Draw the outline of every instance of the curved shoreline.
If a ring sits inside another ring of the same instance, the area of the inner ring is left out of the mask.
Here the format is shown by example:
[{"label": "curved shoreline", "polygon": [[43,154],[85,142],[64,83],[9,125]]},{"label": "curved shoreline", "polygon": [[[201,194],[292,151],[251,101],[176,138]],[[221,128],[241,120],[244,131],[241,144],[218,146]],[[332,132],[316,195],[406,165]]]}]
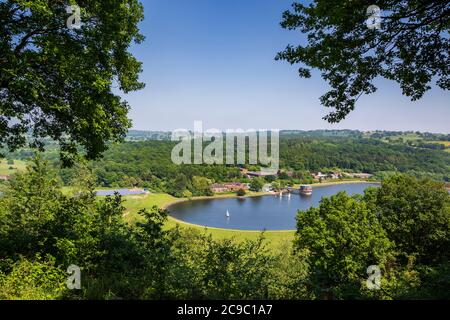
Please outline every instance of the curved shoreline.
[{"label": "curved shoreline", "polygon": [[206,226],[183,221],[173,217],[169,215],[169,218],[178,223],[183,224],[189,226],[200,228],[208,230],[223,230],[233,232],[255,233],[292,233],[296,231],[295,229],[287,230],[254,230],[238,229],[234,229],[222,228]]},{"label": "curved shoreline", "polygon": [[346,181],[345,180],[341,181],[333,182],[328,182],[316,183],[310,184],[311,186],[320,187],[330,186],[332,185],[351,184],[365,183],[372,184],[381,184],[381,181],[377,181],[359,180],[350,180]]},{"label": "curved shoreline", "polygon": [[[184,202],[204,200],[230,199],[235,198],[244,198],[259,197],[273,195],[276,193],[270,192],[258,192],[258,193],[242,196],[238,196],[234,193],[218,195],[194,197],[190,199],[185,198],[181,198],[170,202],[163,205],[161,208],[168,211],[170,207],[176,204]],[[169,214],[168,217],[174,221],[178,223],[200,228],[216,230],[224,230],[234,232],[259,233],[263,232],[268,233],[287,233],[294,232],[296,229],[286,230],[258,230],[232,229],[213,227],[206,226],[192,223],[181,220],[174,217]],[[378,181],[352,180],[347,181],[326,182],[310,184],[311,186],[320,187],[324,187],[333,185],[352,184],[364,183],[373,184],[382,184]]]}]

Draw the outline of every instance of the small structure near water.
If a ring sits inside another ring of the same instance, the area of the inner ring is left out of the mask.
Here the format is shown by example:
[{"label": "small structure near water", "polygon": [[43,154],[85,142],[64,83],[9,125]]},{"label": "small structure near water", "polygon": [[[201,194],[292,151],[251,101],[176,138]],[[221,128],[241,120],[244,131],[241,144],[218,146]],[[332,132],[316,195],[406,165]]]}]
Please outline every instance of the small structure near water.
[{"label": "small structure near water", "polygon": [[211,186],[211,191],[215,193],[230,192],[235,192],[242,189],[243,190],[248,190],[249,188],[247,184],[243,183],[235,182],[231,182],[233,183],[228,183],[220,184],[216,183],[212,185]]},{"label": "small structure near water", "polygon": [[312,195],[312,191],[313,191],[311,186],[309,185],[302,185],[299,190],[300,194],[305,195]]}]

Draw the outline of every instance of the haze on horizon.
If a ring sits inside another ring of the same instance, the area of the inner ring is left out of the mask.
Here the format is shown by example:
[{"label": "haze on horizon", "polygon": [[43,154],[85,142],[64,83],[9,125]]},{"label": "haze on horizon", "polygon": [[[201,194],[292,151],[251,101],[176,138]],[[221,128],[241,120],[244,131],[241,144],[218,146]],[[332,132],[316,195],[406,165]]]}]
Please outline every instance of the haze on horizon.
[{"label": "haze on horizon", "polygon": [[192,129],[195,120],[203,121],[204,128],[240,128],[245,129],[254,128],[310,130],[317,129],[351,129],[365,131],[381,130],[398,131],[416,131],[440,133],[449,133],[450,105],[449,93],[435,87],[428,91],[421,100],[413,102],[407,97],[403,96],[397,83],[383,79],[376,79],[378,90],[375,94],[361,97],[355,110],[344,120],[337,124],[330,124],[321,118],[330,111],[320,105],[319,98],[327,89],[327,85],[318,72],[314,72],[311,79],[299,79],[297,72],[298,67],[274,60],[275,55],[289,44],[297,44],[304,40],[301,33],[282,29],[279,24],[283,12],[289,8],[293,0],[248,0],[244,2],[236,0],[170,0],[164,1],[148,0],[143,2],[145,9],[145,19],[140,25],[142,33],[147,37],[144,43],[131,49],[132,53],[144,64],[141,79],[147,84],[145,89],[123,96],[131,105],[130,115],[135,130],[172,130],[178,128]]}]

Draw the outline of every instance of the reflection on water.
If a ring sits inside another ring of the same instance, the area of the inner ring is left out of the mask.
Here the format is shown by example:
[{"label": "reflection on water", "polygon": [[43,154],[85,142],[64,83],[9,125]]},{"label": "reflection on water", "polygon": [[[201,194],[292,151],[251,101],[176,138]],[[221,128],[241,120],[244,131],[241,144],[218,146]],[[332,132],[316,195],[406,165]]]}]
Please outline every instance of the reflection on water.
[{"label": "reflection on water", "polygon": [[96,194],[99,196],[112,196],[116,193],[117,193],[122,196],[133,195],[138,195],[147,193],[148,192],[144,189],[116,189],[112,190],[100,190],[96,191]]},{"label": "reflection on water", "polygon": [[[362,194],[367,187],[372,186],[378,186],[377,184],[365,183],[359,183],[355,184],[347,184],[333,185],[313,188],[313,193],[310,197],[298,194],[293,194],[289,198],[286,194],[281,197],[278,195],[270,195],[258,197],[197,200],[177,203],[169,207],[171,216],[183,221],[204,226],[222,228],[245,230],[294,230],[296,226],[295,217],[298,209],[304,210],[313,206],[317,206],[321,198],[325,196],[330,196],[344,190],[349,194]],[[230,217],[225,217],[228,209]]]}]

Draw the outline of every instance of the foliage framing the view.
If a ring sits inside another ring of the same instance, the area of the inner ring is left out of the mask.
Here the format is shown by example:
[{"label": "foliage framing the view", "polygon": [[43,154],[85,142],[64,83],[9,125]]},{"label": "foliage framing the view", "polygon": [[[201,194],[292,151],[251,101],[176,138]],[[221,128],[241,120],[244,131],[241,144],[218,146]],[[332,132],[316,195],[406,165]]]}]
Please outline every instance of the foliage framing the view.
[{"label": "foliage framing the view", "polygon": [[[75,183],[77,189],[69,193],[62,192],[53,172],[42,161],[34,160],[25,173],[19,173],[8,183],[0,200],[0,299],[264,299],[304,299],[319,298],[356,299],[449,298],[450,278],[449,242],[450,236],[450,196],[441,183],[398,175],[385,180],[379,188],[368,189],[365,194],[351,197],[343,193],[322,200],[318,207],[299,212],[294,248],[288,242],[277,251],[270,251],[265,245],[263,234],[258,240],[235,241],[231,239],[214,240],[207,234],[186,227],[166,228],[167,212],[155,207],[139,211],[142,219],[134,225],[123,222],[124,209],[120,195],[97,199],[92,188],[92,176],[80,170]],[[75,264],[81,268],[82,276],[81,290],[70,290],[65,286],[67,266]],[[369,291],[366,286],[368,265],[378,265],[382,271],[381,290]]]},{"label": "foliage framing the view", "polygon": [[[277,55],[277,59],[285,60],[292,64],[302,63],[310,68],[300,67],[299,72],[300,77],[310,78],[311,74],[309,68],[320,70],[323,79],[329,83],[332,89],[320,98],[322,105],[336,109],[323,118],[331,122],[338,122],[343,119],[355,108],[355,104],[361,95],[375,92],[374,79],[379,76],[398,82],[404,94],[414,100],[420,99],[430,87],[431,80],[435,80],[437,86],[445,90],[450,89],[450,41],[448,33],[450,29],[450,4],[446,1],[429,1],[423,0],[409,1],[389,0],[372,3],[366,1],[316,0],[308,5],[294,3],[291,11],[286,11],[283,16],[282,27],[291,30],[298,30],[307,36],[307,45],[290,46]],[[375,3],[381,10],[381,29],[368,28],[366,24],[368,6]]]}]

